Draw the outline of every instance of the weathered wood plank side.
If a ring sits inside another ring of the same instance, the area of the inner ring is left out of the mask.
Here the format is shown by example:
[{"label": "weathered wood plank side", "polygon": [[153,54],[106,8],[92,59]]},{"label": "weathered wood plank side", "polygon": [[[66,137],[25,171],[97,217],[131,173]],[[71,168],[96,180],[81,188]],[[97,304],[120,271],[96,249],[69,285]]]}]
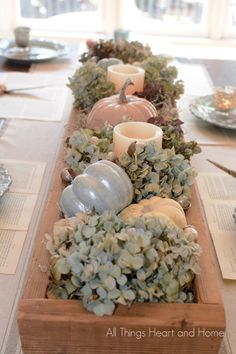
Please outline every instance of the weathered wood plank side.
[{"label": "weathered wood plank side", "polygon": [[[125,354],[136,353],[143,354],[147,353],[168,354],[205,354],[218,353],[225,325],[224,320],[224,311],[222,306],[216,305],[190,304],[168,304],[168,310],[165,304],[150,304],[146,307],[141,304],[134,304],[130,310],[121,305],[113,316],[97,317],[87,312],[78,301],[50,300],[22,300],[19,316],[20,331],[22,344],[25,354],[71,353],[102,354]],[[112,332],[113,336],[108,334]]]},{"label": "weathered wood plank side", "polygon": [[220,292],[220,288],[219,283],[216,272],[215,262],[215,258],[213,254],[213,245],[211,239],[210,233],[208,227],[205,214],[196,185],[192,189],[192,204],[191,208],[187,212],[187,216],[188,224],[194,226],[198,232],[198,242],[202,249],[202,254],[200,258],[201,273],[199,277],[198,275],[195,282],[197,297],[197,301],[203,303],[213,304],[222,303],[222,298]]}]

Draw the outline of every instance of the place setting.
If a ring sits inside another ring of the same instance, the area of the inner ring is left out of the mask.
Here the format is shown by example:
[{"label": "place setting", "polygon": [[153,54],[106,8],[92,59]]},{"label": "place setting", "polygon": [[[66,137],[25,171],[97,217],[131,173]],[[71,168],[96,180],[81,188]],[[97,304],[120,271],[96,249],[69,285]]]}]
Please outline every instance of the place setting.
[{"label": "place setting", "polygon": [[196,98],[190,103],[189,108],[192,114],[203,121],[225,129],[236,130],[236,88],[231,86],[225,86],[223,87],[215,88],[215,92],[211,95],[201,96]]},{"label": "place setting", "polygon": [[12,63],[22,65],[28,65],[32,63],[38,63],[45,62],[68,55],[68,49],[66,45],[57,41],[53,40],[43,39],[45,38],[34,39],[30,38],[30,33],[31,29],[28,27],[16,27],[14,30],[15,39],[4,39],[0,41],[0,56],[2,56]]}]

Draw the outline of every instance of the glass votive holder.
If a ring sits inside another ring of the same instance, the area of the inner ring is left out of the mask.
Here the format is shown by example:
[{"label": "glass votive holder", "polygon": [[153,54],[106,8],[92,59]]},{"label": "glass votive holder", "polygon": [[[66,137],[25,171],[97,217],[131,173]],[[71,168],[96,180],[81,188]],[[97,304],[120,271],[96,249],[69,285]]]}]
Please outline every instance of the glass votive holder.
[{"label": "glass votive holder", "polygon": [[129,37],[129,32],[128,30],[120,29],[115,29],[114,33],[114,37],[115,43],[117,43],[121,40],[123,40],[128,41]]},{"label": "glass votive holder", "polygon": [[19,27],[17,27],[14,29],[15,39],[16,46],[23,48],[25,48],[29,46],[30,36],[30,29],[29,27],[21,26]]},{"label": "glass votive holder", "polygon": [[216,88],[214,96],[215,98],[216,107],[217,109],[225,111],[233,109],[236,107],[236,88],[231,86],[227,86],[223,87],[220,87]]}]

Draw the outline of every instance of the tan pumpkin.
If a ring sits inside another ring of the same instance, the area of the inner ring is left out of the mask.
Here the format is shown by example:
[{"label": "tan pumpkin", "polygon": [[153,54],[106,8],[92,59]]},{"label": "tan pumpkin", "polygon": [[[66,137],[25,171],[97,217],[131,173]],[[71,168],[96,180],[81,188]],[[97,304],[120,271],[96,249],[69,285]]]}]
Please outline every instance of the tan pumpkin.
[{"label": "tan pumpkin", "polygon": [[135,217],[148,216],[167,217],[177,226],[183,229],[187,227],[187,223],[184,211],[180,205],[180,204],[173,200],[168,198],[162,198],[157,196],[149,199],[145,199],[141,200],[138,204],[132,204],[126,208],[122,210],[122,211],[119,215],[124,221],[128,221],[129,217]]},{"label": "tan pumpkin", "polygon": [[158,114],[153,104],[145,99],[138,97],[134,95],[127,95],[126,97],[125,91],[128,86],[133,84],[131,80],[127,79],[121,89],[119,94],[104,98],[98,101],[93,107],[88,117],[87,122],[87,126],[91,128],[99,128],[103,127],[105,122],[109,122],[113,126],[119,123],[123,117],[128,117],[135,121],[141,121],[146,122],[149,118],[154,117]]}]

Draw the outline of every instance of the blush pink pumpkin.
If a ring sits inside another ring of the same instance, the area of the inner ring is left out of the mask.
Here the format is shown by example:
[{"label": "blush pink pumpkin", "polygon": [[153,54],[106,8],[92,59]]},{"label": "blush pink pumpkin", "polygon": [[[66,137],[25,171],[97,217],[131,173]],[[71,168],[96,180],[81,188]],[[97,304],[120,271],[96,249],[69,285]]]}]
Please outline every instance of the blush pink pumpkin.
[{"label": "blush pink pumpkin", "polygon": [[119,123],[123,117],[127,117],[135,121],[139,121],[146,122],[149,118],[157,116],[157,112],[153,104],[145,99],[138,97],[134,95],[125,95],[125,91],[128,86],[133,84],[131,80],[127,79],[118,95],[114,95],[100,100],[94,105],[88,117],[87,122],[87,126],[90,128],[99,128],[103,127],[106,121],[110,123],[113,127],[114,126]]}]

